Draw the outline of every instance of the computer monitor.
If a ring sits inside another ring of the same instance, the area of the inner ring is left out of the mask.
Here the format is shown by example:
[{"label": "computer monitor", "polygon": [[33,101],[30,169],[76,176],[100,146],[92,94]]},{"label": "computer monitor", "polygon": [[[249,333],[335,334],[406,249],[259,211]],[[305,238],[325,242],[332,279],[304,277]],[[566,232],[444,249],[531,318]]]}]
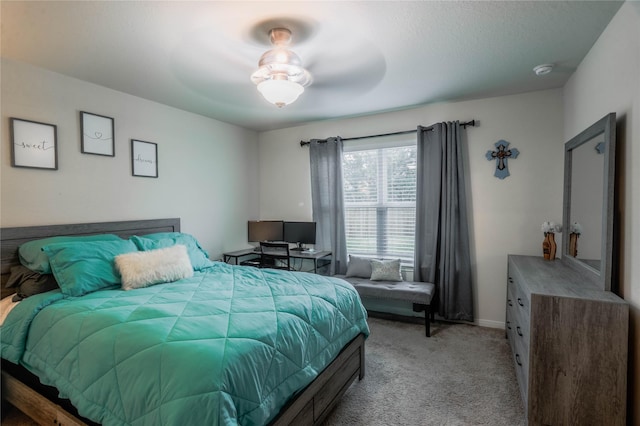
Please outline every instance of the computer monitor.
[{"label": "computer monitor", "polygon": [[306,244],[316,244],[316,222],[292,222],[284,221],[284,241],[291,243],[296,243],[297,247],[291,250],[303,251],[308,249],[303,246]]},{"label": "computer monitor", "polygon": [[273,221],[248,221],[248,242],[274,241],[283,241],[283,221]]}]

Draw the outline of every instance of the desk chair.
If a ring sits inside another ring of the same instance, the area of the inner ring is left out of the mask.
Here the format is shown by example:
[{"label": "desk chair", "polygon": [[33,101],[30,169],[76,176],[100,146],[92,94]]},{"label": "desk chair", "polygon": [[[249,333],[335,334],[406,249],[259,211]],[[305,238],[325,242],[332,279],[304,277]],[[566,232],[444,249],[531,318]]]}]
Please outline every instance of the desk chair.
[{"label": "desk chair", "polygon": [[290,270],[290,260],[289,243],[280,243],[260,242],[260,268],[266,268]]}]

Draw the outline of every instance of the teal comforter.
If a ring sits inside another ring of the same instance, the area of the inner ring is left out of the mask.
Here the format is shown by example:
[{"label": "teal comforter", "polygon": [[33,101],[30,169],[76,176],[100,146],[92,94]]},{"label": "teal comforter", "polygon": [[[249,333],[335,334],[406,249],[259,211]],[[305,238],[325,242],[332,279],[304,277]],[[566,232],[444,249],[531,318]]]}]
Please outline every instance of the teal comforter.
[{"label": "teal comforter", "polygon": [[354,288],[344,281],[314,274],[251,268],[217,263],[191,278],[127,292],[117,288],[98,291],[79,297],[64,297],[58,290],[26,298],[11,311],[1,329],[2,357],[25,366],[45,383],[57,387],[61,397],[69,398],[82,416],[106,425],[262,425],[271,421],[289,398],[310,383],[335,357],[344,345],[360,333],[368,334],[365,311]]}]

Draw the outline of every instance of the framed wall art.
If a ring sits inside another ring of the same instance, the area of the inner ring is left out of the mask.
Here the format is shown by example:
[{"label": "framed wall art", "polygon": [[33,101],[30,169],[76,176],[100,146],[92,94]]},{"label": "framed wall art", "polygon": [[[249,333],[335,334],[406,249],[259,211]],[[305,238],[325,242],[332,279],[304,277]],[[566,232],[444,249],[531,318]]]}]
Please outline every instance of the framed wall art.
[{"label": "framed wall art", "polygon": [[87,154],[91,154],[115,157],[114,132],[114,120],[113,118],[87,112],[81,110],[80,114],[81,136],[81,152]]},{"label": "framed wall art", "polygon": [[12,166],[19,167],[58,170],[57,157],[57,125],[43,123],[16,118],[10,118]]},{"label": "framed wall art", "polygon": [[155,143],[132,139],[131,142],[132,168],[132,176],[150,177],[157,178],[158,176],[158,159],[157,144]]}]

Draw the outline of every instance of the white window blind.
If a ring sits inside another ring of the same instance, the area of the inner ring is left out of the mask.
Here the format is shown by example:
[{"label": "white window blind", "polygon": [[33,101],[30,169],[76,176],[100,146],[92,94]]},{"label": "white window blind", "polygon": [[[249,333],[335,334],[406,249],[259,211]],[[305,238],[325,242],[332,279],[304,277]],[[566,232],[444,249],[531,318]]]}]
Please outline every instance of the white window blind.
[{"label": "white window blind", "polygon": [[381,258],[401,258],[404,264],[413,265],[415,220],[416,184],[416,147],[415,136],[410,139],[399,140],[396,135],[396,140],[345,143],[343,162],[343,169],[347,250],[349,254]]}]

